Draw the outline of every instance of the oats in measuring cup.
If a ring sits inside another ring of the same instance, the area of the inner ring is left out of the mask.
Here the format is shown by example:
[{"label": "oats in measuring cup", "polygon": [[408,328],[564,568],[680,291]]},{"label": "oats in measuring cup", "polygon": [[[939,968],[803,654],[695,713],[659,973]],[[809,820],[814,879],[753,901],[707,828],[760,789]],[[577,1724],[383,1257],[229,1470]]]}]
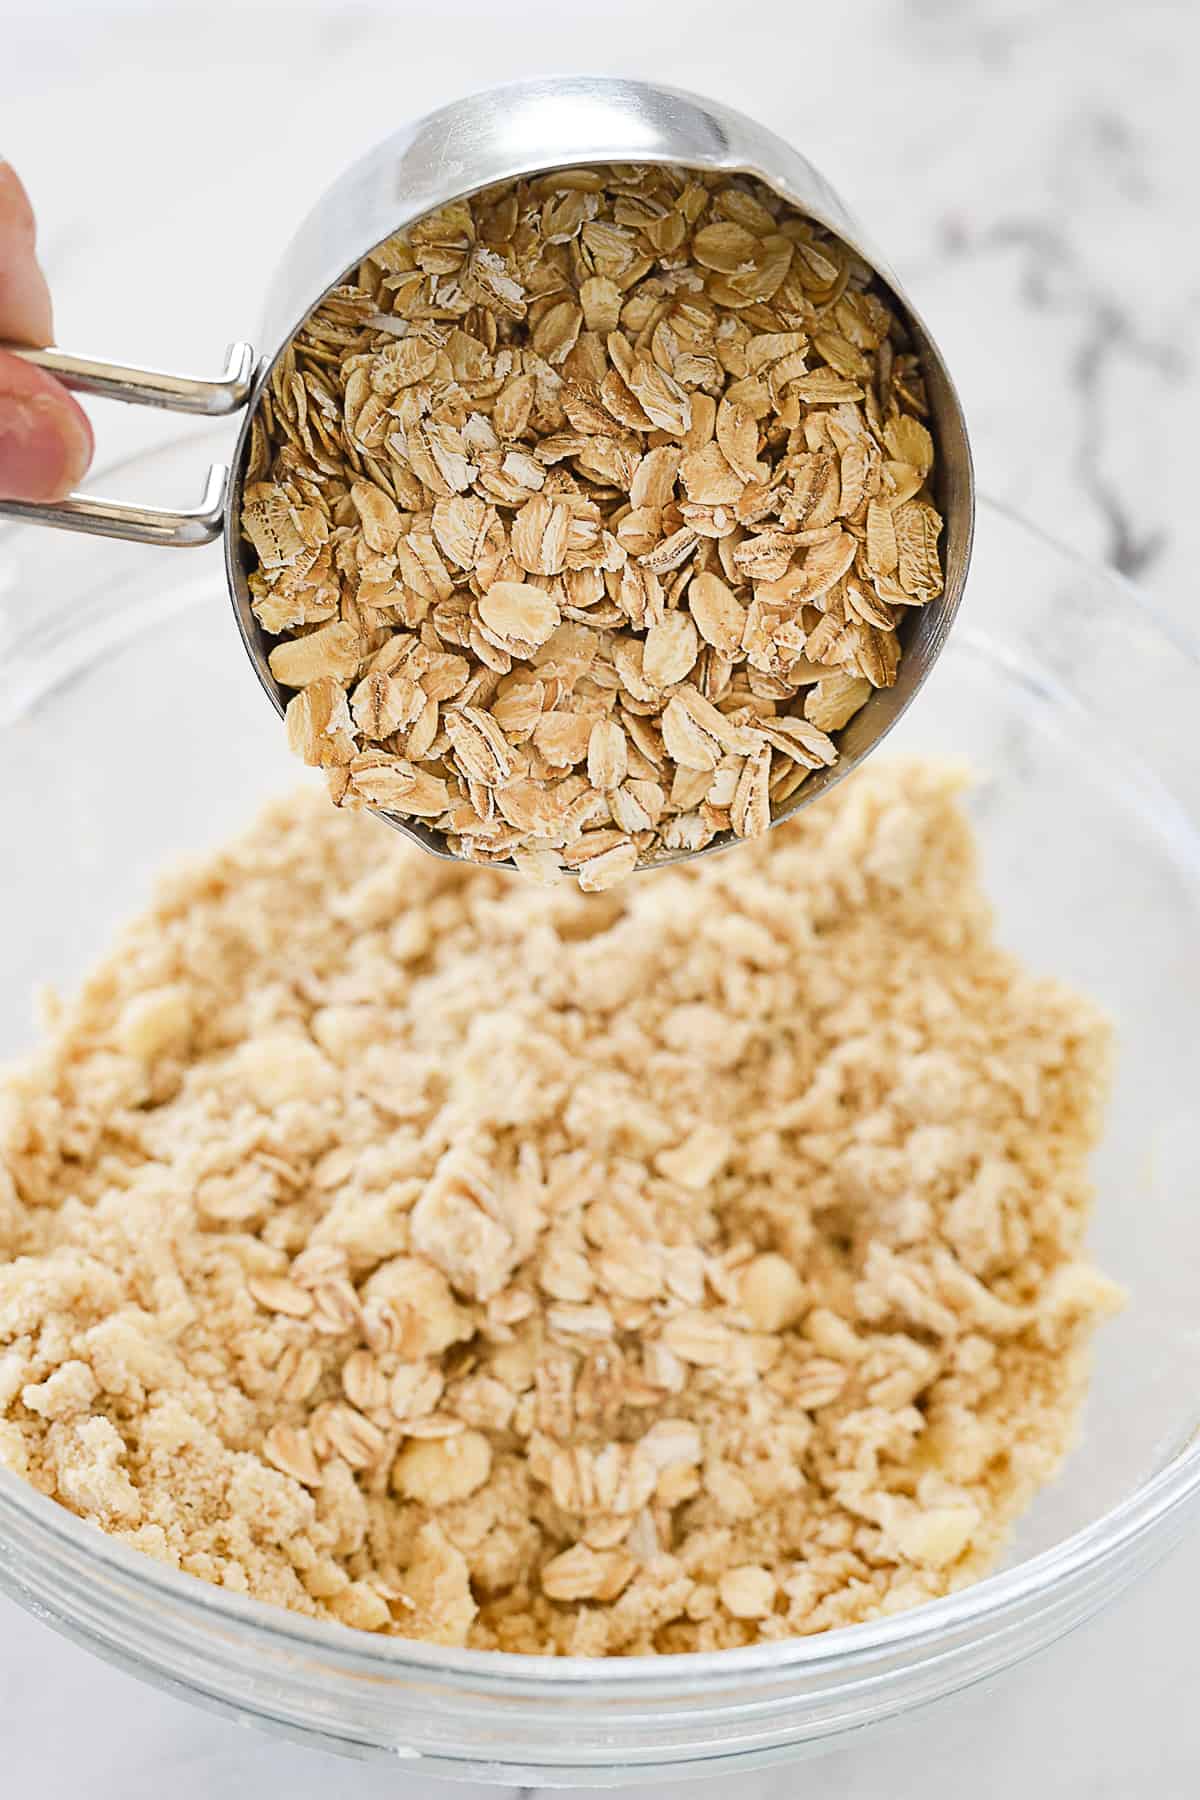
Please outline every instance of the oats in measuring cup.
[{"label": "oats in measuring cup", "polygon": [[436,828],[458,855],[605,889],[663,853],[702,849],[724,832],[754,838],[812,773],[837,761],[837,735],[876,690],[895,682],[905,615],[941,593],[940,518],[929,493],[935,454],[920,367],[895,303],[856,254],[754,180],[671,168],[616,167],[562,171],[505,185],[448,205],[387,241],[308,320],[276,368],[255,443],[241,522],[259,563],[249,582],[256,618],[275,637],[271,671],[292,694],[286,724],[292,748],[325,773],[337,805],[378,807]]}]

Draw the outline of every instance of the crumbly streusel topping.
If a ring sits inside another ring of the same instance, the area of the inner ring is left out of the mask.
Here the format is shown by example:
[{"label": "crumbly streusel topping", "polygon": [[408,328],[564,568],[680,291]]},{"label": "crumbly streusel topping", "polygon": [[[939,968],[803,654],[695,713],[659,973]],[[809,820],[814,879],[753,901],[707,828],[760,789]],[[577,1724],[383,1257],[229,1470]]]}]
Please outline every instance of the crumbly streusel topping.
[{"label": "crumbly streusel topping", "polygon": [[979,1576],[1069,1443],[1085,1379],[1087,1338],[1117,1296],[1082,1254],[1090,1194],[1085,1167],[1105,1098],[1110,1034],[1092,1006],[995,947],[952,770],[908,762],[875,768],[740,855],[591,896],[440,863],[308,795],[273,806],[248,836],[170,877],[0,1096],[0,1458],[62,1504],[151,1555],[226,1588],[368,1629],[475,1647],[590,1654],[705,1649],[817,1631],[913,1605]]}]

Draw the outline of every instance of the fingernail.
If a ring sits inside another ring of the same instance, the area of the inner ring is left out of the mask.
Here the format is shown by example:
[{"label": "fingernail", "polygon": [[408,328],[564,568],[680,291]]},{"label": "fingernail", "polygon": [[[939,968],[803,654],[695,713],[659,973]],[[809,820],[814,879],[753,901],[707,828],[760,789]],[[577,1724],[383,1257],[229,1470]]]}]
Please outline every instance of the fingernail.
[{"label": "fingernail", "polygon": [[7,396],[0,394],[0,495],[20,501],[43,502],[60,499],[81,479],[91,461],[92,435],[83,416],[70,400],[50,394]]}]

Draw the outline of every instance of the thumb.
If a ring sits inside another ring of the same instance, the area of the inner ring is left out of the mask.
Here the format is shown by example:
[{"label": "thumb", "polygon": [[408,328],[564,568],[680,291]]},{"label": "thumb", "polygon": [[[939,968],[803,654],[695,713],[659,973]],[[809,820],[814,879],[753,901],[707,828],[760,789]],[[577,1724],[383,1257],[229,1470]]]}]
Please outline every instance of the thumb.
[{"label": "thumb", "polygon": [[48,502],[60,499],[81,479],[93,456],[93,436],[86,414],[62,385],[46,372],[9,353],[0,351],[0,498],[29,502]]}]

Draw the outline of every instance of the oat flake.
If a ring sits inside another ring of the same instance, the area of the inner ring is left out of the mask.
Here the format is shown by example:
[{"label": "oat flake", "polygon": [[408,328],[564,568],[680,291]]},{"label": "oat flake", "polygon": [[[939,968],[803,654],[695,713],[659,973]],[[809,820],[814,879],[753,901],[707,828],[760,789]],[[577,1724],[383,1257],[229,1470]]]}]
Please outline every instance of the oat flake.
[{"label": "oat flake", "polygon": [[511,864],[543,883],[569,871],[586,891],[614,887],[636,868],[727,836],[758,837],[817,768],[840,754],[828,736],[819,762],[796,754],[793,723],[838,733],[897,672],[906,617],[943,591],[935,454],[919,357],[894,299],[853,251],[752,178],[653,166],[554,171],[480,192],[420,220],[374,252],[307,320],[275,366],[257,421],[242,514],[253,612],[274,643],[269,667],[287,693],[288,743],[326,777],[333,802],[421,821],[464,860]]}]

